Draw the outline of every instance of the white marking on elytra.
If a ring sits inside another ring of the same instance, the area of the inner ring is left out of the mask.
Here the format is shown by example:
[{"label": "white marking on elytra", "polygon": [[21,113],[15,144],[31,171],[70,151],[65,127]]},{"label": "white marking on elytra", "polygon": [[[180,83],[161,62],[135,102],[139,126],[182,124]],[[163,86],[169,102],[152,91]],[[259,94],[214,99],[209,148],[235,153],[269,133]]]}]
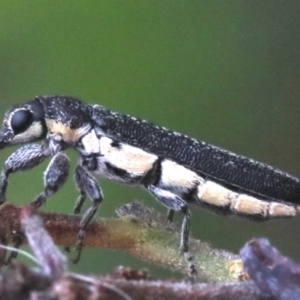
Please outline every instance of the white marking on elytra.
[{"label": "white marking on elytra", "polygon": [[99,154],[100,152],[100,143],[99,139],[96,135],[95,131],[93,130],[92,130],[82,138],[81,141],[83,145],[86,152],[90,154],[92,153]]},{"label": "white marking on elytra", "polygon": [[241,194],[231,191],[231,190],[211,181],[206,181],[203,185],[198,186],[198,190],[197,195],[199,199],[199,204],[206,203],[216,207],[224,208],[228,207],[234,213],[243,215],[254,216],[260,216],[264,218],[287,217],[293,217],[298,213],[297,208],[293,205],[280,202],[262,200],[252,196],[245,194]]},{"label": "white marking on elytra", "polygon": [[100,149],[103,159],[100,159],[113,165],[118,168],[126,171],[126,172],[135,176],[144,176],[148,171],[152,169],[154,163],[157,159],[157,156],[146,152],[139,148],[135,147],[125,144],[120,144],[120,147],[116,147],[112,146],[113,140],[103,136],[100,140]]},{"label": "white marking on elytra", "polygon": [[204,183],[204,179],[198,175],[194,172],[170,160],[163,160],[161,164],[162,171],[160,179],[158,186],[165,189],[170,190],[175,193],[177,193],[181,196],[183,194],[188,193],[194,188],[198,185]]},{"label": "white marking on elytra", "polygon": [[299,212],[300,207],[299,206],[287,205],[280,203],[275,202],[271,202],[270,205],[269,211],[269,215],[273,217],[289,216],[291,217],[296,216]]},{"label": "white marking on elytra", "polygon": [[237,198],[232,201],[231,205],[231,209],[234,213],[235,211],[238,213],[242,214],[255,215],[259,215],[267,219],[270,205],[270,203],[245,194],[239,194]]},{"label": "white marking on elytra", "polygon": [[232,200],[233,199],[238,197],[238,194],[212,181],[206,181],[205,183],[199,186],[198,187],[197,195],[199,200],[206,203],[221,207],[229,206]]}]

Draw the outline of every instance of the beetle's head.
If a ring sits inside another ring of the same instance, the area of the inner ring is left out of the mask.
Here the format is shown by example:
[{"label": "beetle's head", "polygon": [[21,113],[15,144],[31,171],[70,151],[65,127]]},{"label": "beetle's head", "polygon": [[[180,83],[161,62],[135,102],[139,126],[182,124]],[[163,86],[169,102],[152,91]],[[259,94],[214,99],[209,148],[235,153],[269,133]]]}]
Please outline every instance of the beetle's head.
[{"label": "beetle's head", "polygon": [[35,100],[19,105],[15,106],[5,113],[2,129],[0,132],[0,149],[4,148],[10,145],[21,144],[31,142],[42,139],[46,136],[47,130],[45,123],[43,106],[41,102],[36,98]]}]

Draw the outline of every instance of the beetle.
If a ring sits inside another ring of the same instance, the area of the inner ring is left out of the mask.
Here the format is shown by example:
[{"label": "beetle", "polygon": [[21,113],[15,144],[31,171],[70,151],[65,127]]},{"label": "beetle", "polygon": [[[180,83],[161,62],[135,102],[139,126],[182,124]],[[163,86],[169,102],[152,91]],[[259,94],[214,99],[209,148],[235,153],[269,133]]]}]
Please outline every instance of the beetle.
[{"label": "beetle", "polygon": [[[87,196],[92,200],[93,204],[82,217],[76,246],[79,259],[87,226],[95,215],[103,198],[102,191],[95,177],[104,177],[123,183],[142,186],[169,210],[167,219],[173,221],[174,212],[182,212],[184,216],[181,229],[181,247],[188,264],[190,274],[195,275],[196,271],[188,243],[191,217],[188,204],[195,204],[222,214],[235,214],[257,220],[264,220],[280,217],[293,217],[299,213],[300,183],[299,179],[270,166],[167,129],[134,117],[109,110],[100,105],[86,104],[75,98],[63,96],[39,96],[32,100],[15,106],[5,113],[2,129],[0,133],[0,149],[10,145],[27,144],[17,150],[6,160],[0,179],[0,204],[5,202],[9,174],[36,167],[48,157],[52,157],[44,175],[45,190],[31,203],[39,207],[66,182],[69,171],[69,160],[64,151],[68,148],[76,149],[79,158],[75,171],[75,183],[80,193],[74,211],[78,215]],[[33,143],[43,139],[43,144]]]}]

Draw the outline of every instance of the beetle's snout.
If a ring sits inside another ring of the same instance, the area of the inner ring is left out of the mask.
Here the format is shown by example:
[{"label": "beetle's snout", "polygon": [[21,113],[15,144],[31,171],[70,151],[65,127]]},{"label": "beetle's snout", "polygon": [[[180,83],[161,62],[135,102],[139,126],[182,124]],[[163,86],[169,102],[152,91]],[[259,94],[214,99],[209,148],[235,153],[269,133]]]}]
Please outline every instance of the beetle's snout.
[{"label": "beetle's snout", "polygon": [[6,144],[5,140],[5,136],[2,131],[1,133],[0,131],[0,149],[1,149],[5,148]]},{"label": "beetle's snout", "polygon": [[9,132],[4,130],[3,128],[1,132],[0,130],[0,150],[10,145],[11,143],[12,137],[12,133]]}]

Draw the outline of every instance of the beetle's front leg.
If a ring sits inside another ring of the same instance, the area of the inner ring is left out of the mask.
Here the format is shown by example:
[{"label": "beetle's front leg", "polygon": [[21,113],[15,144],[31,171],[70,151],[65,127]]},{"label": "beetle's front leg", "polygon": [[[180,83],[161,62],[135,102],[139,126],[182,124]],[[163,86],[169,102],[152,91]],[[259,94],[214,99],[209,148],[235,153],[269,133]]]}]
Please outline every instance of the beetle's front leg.
[{"label": "beetle's front leg", "polygon": [[6,161],[4,165],[4,168],[1,174],[0,181],[0,204],[3,204],[6,200],[6,193],[8,182],[8,176],[12,173],[20,171],[24,171],[32,168],[38,165],[44,161],[50,154],[44,151],[43,146],[38,144],[31,144],[20,148],[11,155]]},{"label": "beetle's front leg", "polygon": [[44,174],[44,180],[45,190],[39,195],[37,197],[32,203],[34,206],[39,207],[53,194],[60,188],[61,188],[66,181],[68,177],[69,171],[69,160],[65,153],[59,151],[51,160]]},{"label": "beetle's front leg", "polygon": [[100,187],[95,179],[83,166],[77,165],[75,172],[75,181],[76,185],[80,192],[80,195],[77,201],[74,209],[74,213],[79,214],[82,206],[85,200],[86,196],[90,197],[93,202],[93,205],[86,212],[82,218],[79,227],[80,227],[78,235],[78,239],[76,245],[77,255],[73,261],[75,264],[80,258],[83,245],[83,241],[85,236],[85,232],[90,222],[95,215],[97,211],[99,206],[103,199],[103,195]]}]

